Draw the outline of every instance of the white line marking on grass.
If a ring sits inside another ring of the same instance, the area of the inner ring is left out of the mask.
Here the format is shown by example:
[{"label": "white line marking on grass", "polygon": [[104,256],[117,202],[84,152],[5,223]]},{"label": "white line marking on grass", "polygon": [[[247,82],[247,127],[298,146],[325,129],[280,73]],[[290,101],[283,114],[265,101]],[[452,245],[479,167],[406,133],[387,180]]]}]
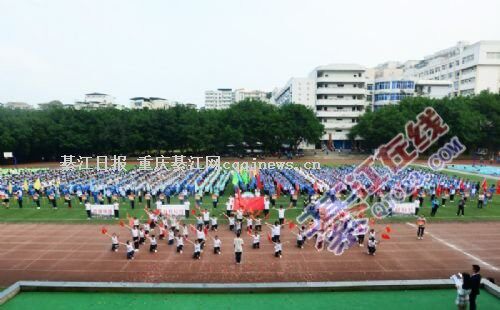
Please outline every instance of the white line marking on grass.
[{"label": "white line marking on grass", "polygon": [[[486,262],[480,258],[469,253],[463,250],[455,245],[448,242],[438,237],[431,233],[426,230],[424,234],[428,235],[436,240],[453,249],[467,256],[472,259],[477,261],[482,265],[486,266],[495,271],[499,271],[500,269]],[[414,224],[410,223],[407,222],[406,224],[414,228],[418,227]]]}]

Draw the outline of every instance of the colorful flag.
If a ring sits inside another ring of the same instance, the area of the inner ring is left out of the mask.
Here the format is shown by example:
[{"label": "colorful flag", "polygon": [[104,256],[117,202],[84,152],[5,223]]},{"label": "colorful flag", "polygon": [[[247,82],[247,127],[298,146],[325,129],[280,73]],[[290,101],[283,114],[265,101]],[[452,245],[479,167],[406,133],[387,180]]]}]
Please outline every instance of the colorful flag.
[{"label": "colorful flag", "polygon": [[235,171],[233,172],[232,183],[235,187],[236,186],[238,185],[239,181],[238,173]]},{"label": "colorful flag", "polygon": [[41,188],[41,183],[40,178],[37,178],[34,184],[34,189],[36,190],[40,190]]},{"label": "colorful flag", "polygon": [[483,191],[486,191],[488,187],[488,186],[486,178],[484,178],[482,184]]}]

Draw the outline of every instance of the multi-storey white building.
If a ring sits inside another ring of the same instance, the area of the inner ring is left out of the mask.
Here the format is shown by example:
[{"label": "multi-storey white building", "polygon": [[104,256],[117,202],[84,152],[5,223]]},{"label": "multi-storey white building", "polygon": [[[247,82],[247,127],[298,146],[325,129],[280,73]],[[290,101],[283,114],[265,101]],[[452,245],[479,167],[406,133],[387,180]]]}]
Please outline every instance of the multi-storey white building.
[{"label": "multi-storey white building", "polygon": [[171,107],[171,103],[167,100],[162,98],[156,97],[135,97],[130,99],[130,105],[131,109],[152,109],[150,110],[157,109],[167,109]]},{"label": "multi-storey white building", "polygon": [[276,90],[273,94],[273,101],[278,105],[293,103],[297,103],[302,104],[313,109],[315,108],[316,94],[316,86],[315,79],[311,78],[292,78],[281,88]]},{"label": "multi-storey white building", "polygon": [[366,86],[367,82],[367,78],[365,74],[366,69],[360,65],[354,64],[330,64],[332,65],[320,66],[313,70],[309,77],[315,80],[316,86],[316,115],[325,128],[325,132],[321,139],[323,143],[331,143],[335,149],[353,148],[352,142],[347,136],[351,128],[358,122],[358,118],[363,114],[367,105],[367,91]]},{"label": "multi-storey white building", "polygon": [[131,109],[148,109],[153,110],[164,109],[168,109],[177,106],[184,106],[196,109],[197,107],[195,104],[178,102],[179,101],[173,101],[162,98],[156,97],[135,97],[130,99],[130,103]]},{"label": "multi-storey white building", "polygon": [[231,104],[235,102],[234,93],[232,89],[228,88],[220,88],[214,91],[212,90],[205,91],[205,109],[223,109],[228,108]]},{"label": "multi-storey white building", "polygon": [[28,110],[33,109],[33,106],[27,103],[23,102],[7,102],[4,106],[5,108],[16,109]]},{"label": "multi-storey white building", "polygon": [[270,93],[268,92],[263,91],[259,90],[247,90],[243,88],[239,89],[234,90],[234,102],[244,101],[242,100],[249,99],[258,100],[266,102],[270,102]]},{"label": "multi-storey white building", "polygon": [[452,82],[451,96],[478,94],[485,89],[495,93],[500,91],[500,41],[480,41],[470,45],[466,42],[459,42],[454,46],[437,52],[412,65],[407,65],[403,66],[404,76],[427,80],[448,80]]},{"label": "multi-storey white building", "polygon": [[90,93],[85,95],[84,101],[76,101],[74,106],[76,110],[83,109],[88,109],[109,108],[122,108],[124,107],[115,103],[115,98],[107,94],[99,93],[94,93]]}]

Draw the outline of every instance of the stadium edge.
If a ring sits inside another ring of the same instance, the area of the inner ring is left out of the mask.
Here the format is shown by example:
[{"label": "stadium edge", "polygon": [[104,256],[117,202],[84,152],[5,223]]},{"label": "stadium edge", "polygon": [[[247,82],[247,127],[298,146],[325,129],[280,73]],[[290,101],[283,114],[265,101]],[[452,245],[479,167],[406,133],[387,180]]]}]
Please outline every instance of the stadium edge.
[{"label": "stadium edge", "polygon": [[[123,282],[64,282],[42,281],[18,281],[0,293],[0,305],[4,304],[21,292],[120,292],[143,293],[261,293],[288,292],[310,292],[327,291],[331,292],[352,291],[410,290],[429,289],[454,289],[454,282],[449,279],[428,279],[426,280],[399,280],[365,281],[321,282],[285,282],[263,283],[145,283]],[[487,292],[500,299],[500,287],[483,278],[482,286]]]}]

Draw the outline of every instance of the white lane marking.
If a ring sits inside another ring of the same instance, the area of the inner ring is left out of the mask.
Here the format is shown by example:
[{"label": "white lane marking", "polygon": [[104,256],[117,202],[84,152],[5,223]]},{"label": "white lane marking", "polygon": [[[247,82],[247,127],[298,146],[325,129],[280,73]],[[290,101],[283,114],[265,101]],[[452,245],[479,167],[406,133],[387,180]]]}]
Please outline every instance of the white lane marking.
[{"label": "white lane marking", "polygon": [[[426,229],[425,234],[431,237],[449,247],[463,254],[476,261],[480,263],[481,265],[486,266],[495,271],[499,271],[500,269],[486,262],[480,258],[469,253],[463,250],[455,245],[448,242],[438,237],[431,233]],[[414,228],[418,227],[414,224],[410,223],[407,222],[406,224]]]}]

